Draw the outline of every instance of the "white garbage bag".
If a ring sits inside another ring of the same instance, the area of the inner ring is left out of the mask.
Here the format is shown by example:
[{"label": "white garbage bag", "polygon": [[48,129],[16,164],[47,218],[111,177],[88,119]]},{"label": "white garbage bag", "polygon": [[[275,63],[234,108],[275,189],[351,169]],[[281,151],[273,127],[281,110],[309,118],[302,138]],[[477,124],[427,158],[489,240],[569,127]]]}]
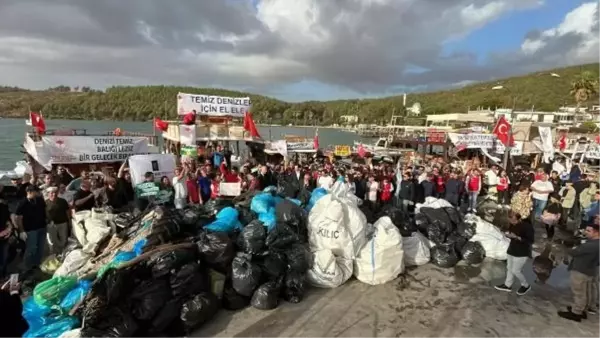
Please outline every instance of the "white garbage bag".
[{"label": "white garbage bag", "polygon": [[63,333],[58,337],[60,338],[80,338],[82,329],[81,328],[77,328],[77,329],[70,330]]},{"label": "white garbage bag", "polygon": [[418,232],[414,232],[410,237],[403,237],[404,262],[406,266],[418,266],[426,264],[430,261],[430,249],[431,247],[430,242],[425,236]]},{"label": "white garbage bag", "polygon": [[507,251],[510,241],[500,230],[499,228],[475,215],[470,215],[464,220],[474,221],[476,225],[475,235],[469,240],[471,241],[480,243],[484,249],[486,257],[498,260],[507,260]]},{"label": "white garbage bag", "polygon": [[443,208],[448,207],[453,207],[449,202],[443,199],[439,199],[434,197],[427,197],[424,203],[417,203],[415,206],[415,213],[420,213],[420,208],[423,207],[427,207],[435,209]]},{"label": "white garbage bag", "polygon": [[77,212],[73,215],[72,222],[72,232],[74,236],[81,245],[82,246],[86,245],[87,243],[85,225],[85,221],[91,218],[91,211],[84,210],[86,211],[81,211]]},{"label": "white garbage bag", "polygon": [[83,246],[83,250],[88,253],[94,253],[100,242],[105,238],[110,235],[112,229],[108,226],[106,221],[92,218],[90,218],[85,221],[86,239],[87,243]]},{"label": "white garbage bag", "polygon": [[368,284],[374,285],[383,284],[394,279],[404,271],[404,261],[403,240],[399,231],[387,215],[378,219],[373,226],[374,230],[373,236],[361,250],[354,262],[354,274],[358,280]]},{"label": "white garbage bag", "polygon": [[62,265],[54,272],[54,277],[60,276],[64,277],[74,275],[92,256],[88,255],[82,251],[84,250],[76,249],[67,254],[63,261]]},{"label": "white garbage bag", "polygon": [[352,260],[341,257],[336,257],[331,250],[326,249],[313,252],[313,263],[311,268],[307,272],[307,279],[310,284],[317,287],[326,288],[334,288],[339,286],[346,282],[352,275]]},{"label": "white garbage bag", "polygon": [[344,203],[356,206],[360,206],[362,204],[362,200],[353,193],[348,189],[348,185],[344,182],[336,181],[333,186],[330,192],[332,195],[336,196],[338,200],[343,201]]},{"label": "white garbage bag", "polygon": [[309,214],[308,226],[309,244],[312,251],[328,249],[332,251],[335,256],[350,259],[354,259],[361,248],[365,245],[366,241],[365,229],[367,222],[366,217],[358,207],[348,198],[339,199],[336,194],[327,194],[320,199],[311,210]]}]

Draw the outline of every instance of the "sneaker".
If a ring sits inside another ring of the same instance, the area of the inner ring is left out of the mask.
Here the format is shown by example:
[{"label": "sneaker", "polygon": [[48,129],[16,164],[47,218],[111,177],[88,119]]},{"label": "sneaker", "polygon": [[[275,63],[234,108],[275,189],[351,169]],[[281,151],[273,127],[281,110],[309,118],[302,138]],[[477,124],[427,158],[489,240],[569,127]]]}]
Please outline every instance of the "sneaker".
[{"label": "sneaker", "polygon": [[507,292],[511,292],[512,290],[511,288],[503,284],[499,285],[498,285],[494,287],[497,290]]},{"label": "sneaker", "polygon": [[[583,319],[587,319],[587,314],[584,310],[584,312],[582,312],[581,317]],[[567,310],[570,312],[572,312],[572,308],[571,306],[567,306]],[[588,311],[589,313],[589,310]]]},{"label": "sneaker", "polygon": [[521,296],[524,295],[531,290],[531,286],[527,286],[527,287],[522,286],[518,289],[517,294],[517,295]]},{"label": "sneaker", "polygon": [[571,312],[572,311],[560,311],[556,314],[558,314],[558,316],[563,318],[577,322],[581,322],[582,316]]}]

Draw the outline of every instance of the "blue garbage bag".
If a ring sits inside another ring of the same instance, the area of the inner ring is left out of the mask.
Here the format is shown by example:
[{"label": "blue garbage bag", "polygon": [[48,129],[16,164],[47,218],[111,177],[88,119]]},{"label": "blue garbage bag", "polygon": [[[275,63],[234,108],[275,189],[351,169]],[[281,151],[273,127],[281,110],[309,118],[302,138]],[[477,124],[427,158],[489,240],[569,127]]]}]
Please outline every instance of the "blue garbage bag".
[{"label": "blue garbage bag", "polygon": [[231,207],[227,207],[220,210],[216,216],[216,220],[209,224],[204,227],[209,231],[216,232],[225,232],[229,233],[236,229],[241,229],[242,226],[238,219],[239,213],[235,208]]},{"label": "blue garbage bag", "polygon": [[127,262],[133,259],[137,256],[135,252],[131,251],[119,251],[114,257],[112,261],[112,263],[119,264],[126,262]]},{"label": "blue garbage bag", "polygon": [[269,186],[265,188],[264,187],[263,192],[268,193],[276,192],[277,191],[277,187],[275,186]]},{"label": "blue garbage bag", "polygon": [[33,297],[29,297],[23,304],[23,309],[22,316],[27,320],[30,318],[39,318],[44,316],[50,313],[51,307],[46,306],[36,303]]},{"label": "blue garbage bag", "polygon": [[264,224],[267,228],[268,231],[270,231],[275,227],[276,223],[276,221],[275,208],[269,208],[267,212],[259,214],[258,216],[258,220]]},{"label": "blue garbage bag", "polygon": [[328,192],[323,188],[318,188],[314,190],[313,190],[312,194],[307,206],[307,210],[310,210],[318,201],[320,199],[324,196],[328,194]]},{"label": "blue garbage bag", "polygon": [[28,331],[22,336],[28,338],[41,337],[56,338],[64,333],[80,326],[80,322],[77,317],[67,316],[60,316],[56,317],[48,318],[47,322],[43,326],[37,327],[30,327]]},{"label": "blue garbage bag", "polygon": [[92,282],[85,280],[81,280],[74,289],[69,292],[63,299],[59,305],[61,309],[67,312],[71,310],[74,306],[88,294],[91,288]]},{"label": "blue garbage bag", "polygon": [[256,213],[260,215],[262,213],[266,213],[269,207],[275,207],[275,200],[274,196],[268,193],[262,193],[253,197],[251,202],[250,209]]},{"label": "blue garbage bag", "polygon": [[135,252],[136,256],[143,254],[143,250],[145,246],[147,243],[147,239],[143,238],[135,243],[133,247],[133,252]]}]

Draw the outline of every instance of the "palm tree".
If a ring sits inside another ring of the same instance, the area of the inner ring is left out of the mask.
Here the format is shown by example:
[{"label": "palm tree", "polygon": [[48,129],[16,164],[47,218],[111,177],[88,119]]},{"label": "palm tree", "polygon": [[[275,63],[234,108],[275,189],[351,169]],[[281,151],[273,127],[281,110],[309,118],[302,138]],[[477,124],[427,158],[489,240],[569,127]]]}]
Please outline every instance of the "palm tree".
[{"label": "palm tree", "polygon": [[570,95],[572,95],[577,103],[577,108],[581,107],[581,105],[587,101],[592,97],[598,93],[598,79],[594,77],[592,73],[588,71],[584,71],[571,83]]}]

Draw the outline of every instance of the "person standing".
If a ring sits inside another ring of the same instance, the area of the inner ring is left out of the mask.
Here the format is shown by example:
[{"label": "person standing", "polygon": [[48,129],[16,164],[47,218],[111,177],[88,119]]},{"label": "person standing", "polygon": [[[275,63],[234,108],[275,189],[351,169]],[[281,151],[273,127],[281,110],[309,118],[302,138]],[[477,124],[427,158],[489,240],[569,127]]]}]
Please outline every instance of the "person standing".
[{"label": "person standing", "polygon": [[571,286],[572,293],[574,298],[572,306],[567,308],[567,311],[559,311],[557,316],[574,321],[579,322],[583,319],[587,318],[587,311],[596,312],[594,308],[597,304],[598,299],[594,286],[594,278],[598,275],[599,257],[600,253],[599,246],[599,226],[597,221],[586,227],[585,232],[587,241],[579,246],[569,251],[568,254],[572,259],[569,265]]},{"label": "person standing", "polygon": [[535,232],[531,223],[521,218],[521,215],[511,211],[509,214],[509,222],[510,226],[509,230],[506,234],[506,237],[510,238],[510,243],[507,252],[507,271],[506,278],[504,283],[495,287],[496,290],[508,292],[512,292],[512,287],[515,277],[518,279],[521,285],[517,291],[517,295],[521,296],[530,291],[531,287],[522,272],[523,268],[527,261],[531,256],[532,247]]},{"label": "person standing", "polygon": [[187,167],[181,168],[179,167],[175,169],[175,175],[172,180],[172,184],[174,193],[174,204],[176,209],[183,209],[187,202],[188,196],[188,192],[185,180],[186,180],[187,171]]},{"label": "person standing", "polygon": [[9,207],[4,198],[2,190],[2,186],[0,186],[0,280],[3,280],[6,275],[7,271],[8,260],[9,242],[8,240],[12,232],[13,228],[12,223],[10,219],[10,212]]},{"label": "person standing", "polygon": [[70,217],[70,209],[67,201],[59,197],[58,196],[58,188],[54,187],[47,188],[47,199],[45,200],[46,208],[46,218],[48,223],[47,228],[47,239],[51,255],[52,254],[61,254],[67,244],[68,236],[68,228]]},{"label": "person standing", "polygon": [[403,173],[403,179],[400,183],[399,191],[400,207],[404,213],[408,213],[408,209],[410,205],[412,205],[415,200],[415,190],[414,183],[411,178],[409,173]]},{"label": "person standing", "polygon": [[393,186],[389,179],[388,178],[384,178],[381,187],[381,200],[382,204],[387,204],[391,201],[392,197],[393,190]]},{"label": "person standing", "polygon": [[510,201],[510,191],[509,187],[511,183],[507,174],[506,171],[503,170],[500,174],[498,181],[497,187],[496,187],[498,195],[498,204],[503,207],[508,208]]},{"label": "person standing", "polygon": [[480,175],[478,169],[473,169],[469,171],[466,177],[466,182],[468,198],[468,205],[467,212],[475,212],[477,208],[477,199],[479,194],[481,190],[482,184]]},{"label": "person standing", "polygon": [[26,190],[26,197],[19,202],[16,209],[15,218],[16,225],[19,231],[19,237],[24,241],[26,246],[22,268],[23,273],[28,275],[31,271],[40,266],[45,247],[47,218],[46,220],[46,208],[45,201],[39,195],[37,189],[33,186],[28,186]]},{"label": "person standing", "polygon": [[460,203],[464,189],[464,182],[458,179],[458,174],[454,171],[450,173],[450,177],[446,183],[446,190],[444,199],[451,203],[455,207],[460,207]]},{"label": "person standing", "polygon": [[490,169],[485,172],[485,182],[487,194],[487,196],[491,198],[496,201],[498,201],[498,193],[497,189],[498,181],[498,170],[499,172],[498,166],[494,165],[490,168]]},{"label": "person standing", "polygon": [[375,211],[377,207],[378,195],[380,188],[379,182],[376,181],[374,176],[370,175],[368,179],[367,186],[367,196],[366,196],[369,203],[372,211]]},{"label": "person standing", "polygon": [[95,205],[95,196],[91,190],[91,183],[87,180],[83,180],[81,183],[79,188],[75,194],[73,198],[74,208],[75,212],[86,210],[90,210],[90,212]]},{"label": "person standing", "polygon": [[569,215],[571,214],[571,209],[574,207],[577,193],[573,187],[573,181],[567,180],[564,187],[559,191],[559,195],[561,200],[562,208],[562,212],[559,224],[562,228],[566,229],[568,224]]},{"label": "person standing", "polygon": [[548,176],[544,173],[539,173],[539,180],[534,181],[530,188],[532,192],[533,202],[533,206],[534,210],[533,215],[534,219],[539,219],[542,215],[548,201],[549,196],[554,190],[552,183],[548,181]]}]

